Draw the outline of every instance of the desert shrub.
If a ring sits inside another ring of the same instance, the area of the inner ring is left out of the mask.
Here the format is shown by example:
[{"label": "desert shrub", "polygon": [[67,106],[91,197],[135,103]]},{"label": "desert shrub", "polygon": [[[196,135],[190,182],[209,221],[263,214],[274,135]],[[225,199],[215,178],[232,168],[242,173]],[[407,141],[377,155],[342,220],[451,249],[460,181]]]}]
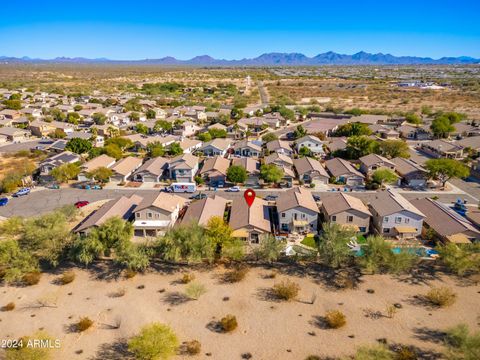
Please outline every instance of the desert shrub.
[{"label": "desert shrub", "polygon": [[205,286],[202,284],[196,282],[192,282],[187,286],[185,290],[185,294],[191,299],[196,300],[207,291]]},{"label": "desert shrub", "polygon": [[3,311],[13,311],[15,308],[15,303],[11,302],[5,305],[0,309]]},{"label": "desert shrub", "polygon": [[387,315],[389,318],[393,318],[397,311],[397,308],[393,305],[387,305],[386,310]]},{"label": "desert shrub", "polygon": [[456,294],[450,288],[446,287],[441,287],[437,288],[433,288],[424,296],[432,305],[440,307],[447,307],[451,305],[455,302],[456,298]]},{"label": "desert shrub", "polygon": [[224,278],[226,282],[233,283],[239,282],[243,280],[247,274],[248,272],[248,268],[244,267],[241,267],[234,269],[226,273]]},{"label": "desert shrub", "polygon": [[201,343],[197,340],[193,340],[185,342],[185,352],[190,355],[196,355],[200,353],[201,351]]},{"label": "desert shrub", "polygon": [[75,274],[73,271],[67,271],[63,273],[60,279],[60,283],[64,285],[68,284],[74,281],[76,275]]},{"label": "desert shrub", "polygon": [[292,281],[288,280],[285,280],[273,286],[273,292],[278,299],[289,301],[294,300],[297,296],[300,289],[300,286],[296,283]]},{"label": "desert shrub", "polygon": [[182,283],[187,284],[194,280],[195,279],[195,275],[192,273],[184,273],[182,276],[181,281]]},{"label": "desert shrub", "polygon": [[417,355],[415,351],[411,348],[407,346],[402,346],[396,351],[395,355],[395,359],[398,360],[417,360]]},{"label": "desert shrub", "polygon": [[23,345],[18,347],[14,347],[6,349],[5,356],[5,360],[49,360],[53,359],[52,349],[48,347],[40,346],[27,346],[28,343],[34,340],[38,340],[43,341],[47,340],[53,343],[54,341],[49,335],[43,332],[38,332],[30,336],[25,336],[20,339]]},{"label": "desert shrub", "polygon": [[346,317],[341,311],[335,310],[326,311],[325,320],[329,328],[336,329],[342,327],[346,324]]},{"label": "desert shrub", "polygon": [[128,346],[129,350],[134,353],[137,359],[146,360],[164,360],[170,358],[176,354],[178,346],[178,340],[176,335],[169,326],[159,323],[153,323],[142,328],[139,334],[135,336],[129,341]]},{"label": "desert shrub", "polygon": [[38,271],[33,271],[35,272],[30,272],[24,275],[22,279],[24,283],[31,286],[31,285],[35,285],[39,283],[41,277],[41,273]]},{"label": "desert shrub", "polygon": [[226,332],[230,332],[236,329],[238,325],[236,317],[234,315],[228,314],[220,320],[220,325],[223,331]]},{"label": "desert shrub", "polygon": [[82,317],[79,321],[79,322],[74,325],[76,325],[76,329],[78,332],[82,332],[85,331],[91,327],[92,327],[94,322],[90,318],[86,317]]},{"label": "desert shrub", "polygon": [[385,345],[378,344],[373,346],[363,346],[357,349],[356,353],[354,357],[355,360],[394,360],[395,358],[393,352],[388,349]]},{"label": "desert shrub", "polygon": [[448,350],[446,355],[447,359],[454,360],[475,360],[480,358],[480,332],[470,333],[468,326],[464,324],[461,324],[447,330],[446,343]]},{"label": "desert shrub", "polygon": [[308,356],[304,359],[307,360],[320,360],[322,359],[318,356],[314,355],[309,355],[311,356]]},{"label": "desert shrub", "polygon": [[128,269],[125,269],[125,278],[130,279],[136,276],[137,274],[138,273],[134,270],[130,269],[126,268]]},{"label": "desert shrub", "polygon": [[115,291],[110,294],[110,297],[119,298],[117,297],[122,297],[126,294],[126,290],[125,288],[121,288]]}]

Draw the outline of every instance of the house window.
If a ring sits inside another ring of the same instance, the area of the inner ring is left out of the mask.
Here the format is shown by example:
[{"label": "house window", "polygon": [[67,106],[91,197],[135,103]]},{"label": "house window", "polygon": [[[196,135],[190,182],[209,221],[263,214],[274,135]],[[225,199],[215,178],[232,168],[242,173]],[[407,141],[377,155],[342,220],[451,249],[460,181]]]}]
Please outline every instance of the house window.
[{"label": "house window", "polygon": [[281,217],[284,218],[286,217],[286,213],[284,211],[282,214],[281,212]]},{"label": "house window", "polygon": [[139,219],[141,214],[140,213],[136,213],[135,217],[136,215],[137,219],[138,217]]},{"label": "house window", "polygon": [[152,218],[152,213],[150,212],[147,213],[147,218]]},{"label": "house window", "polygon": [[347,216],[347,222],[349,223],[353,222],[353,216]]},{"label": "house window", "polygon": [[404,220],[407,225],[410,221],[410,219],[409,218],[405,218]]},{"label": "house window", "polygon": [[396,217],[395,219],[395,223],[398,224],[400,224],[402,219],[401,217]]},{"label": "house window", "polygon": [[331,221],[334,222],[336,222],[336,216],[335,215],[331,217]]},{"label": "house window", "polygon": [[387,223],[389,222],[389,218],[388,217],[384,217],[384,221],[382,222]]},{"label": "house window", "polygon": [[385,233],[389,233],[390,232],[390,228],[384,228],[383,231]]},{"label": "house window", "polygon": [[302,218],[305,219],[306,218],[306,214],[302,214]]},{"label": "house window", "polygon": [[366,232],[366,227],[359,227],[359,232],[363,232],[362,233]]}]

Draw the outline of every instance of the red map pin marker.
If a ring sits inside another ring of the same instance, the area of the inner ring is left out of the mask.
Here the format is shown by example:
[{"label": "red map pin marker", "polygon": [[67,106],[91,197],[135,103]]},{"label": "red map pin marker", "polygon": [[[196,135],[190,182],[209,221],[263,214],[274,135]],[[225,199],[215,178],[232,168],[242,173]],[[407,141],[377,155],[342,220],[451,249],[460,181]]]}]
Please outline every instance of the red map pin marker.
[{"label": "red map pin marker", "polygon": [[244,197],[246,202],[250,208],[255,199],[256,194],[255,194],[254,190],[250,189],[248,189],[244,192]]}]

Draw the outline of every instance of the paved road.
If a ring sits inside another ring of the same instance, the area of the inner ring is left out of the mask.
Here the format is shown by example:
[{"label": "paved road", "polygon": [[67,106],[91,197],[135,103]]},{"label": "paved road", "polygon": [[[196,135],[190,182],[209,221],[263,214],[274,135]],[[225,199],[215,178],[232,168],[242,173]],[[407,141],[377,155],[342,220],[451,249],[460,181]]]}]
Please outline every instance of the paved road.
[{"label": "paved road", "polygon": [[[141,195],[152,194],[160,190],[111,189],[95,190],[83,190],[71,188],[63,188],[57,190],[43,189],[35,190],[29,195],[23,197],[10,199],[8,205],[0,208],[0,217],[23,216],[31,216],[43,214],[54,210],[62,206],[73,204],[80,200],[86,200],[91,202],[102,200],[115,198],[124,195],[129,196],[134,193]],[[435,195],[439,197],[439,200],[445,203],[453,203],[459,196],[458,194],[434,194],[426,192],[401,193],[405,197],[410,200],[418,198],[431,197]],[[376,192],[353,192],[348,193],[366,202],[373,200],[376,196]],[[215,193],[230,200],[243,196],[243,192],[235,193],[230,193],[219,190]],[[273,194],[278,195],[280,190],[256,190],[257,194],[262,197]],[[320,196],[320,198],[331,196],[334,192],[328,192],[314,191],[313,193]],[[460,196],[471,202],[476,203],[475,199],[468,196]],[[191,194],[178,194],[188,199]],[[214,194],[214,191],[201,191],[208,194]]]},{"label": "paved road", "polygon": [[4,145],[0,146],[0,153],[12,153],[17,152],[23,150],[29,150],[34,147],[40,145],[46,145],[51,144],[54,142],[52,140],[37,139],[24,142],[11,144]]}]

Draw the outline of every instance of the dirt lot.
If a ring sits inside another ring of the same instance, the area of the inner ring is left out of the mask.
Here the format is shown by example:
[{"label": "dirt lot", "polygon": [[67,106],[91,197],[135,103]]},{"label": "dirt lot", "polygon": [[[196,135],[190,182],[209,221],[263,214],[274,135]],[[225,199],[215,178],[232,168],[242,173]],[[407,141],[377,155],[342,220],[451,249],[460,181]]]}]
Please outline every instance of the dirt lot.
[{"label": "dirt lot", "polygon": [[[352,290],[334,290],[327,286],[324,273],[315,267],[308,270],[295,266],[285,265],[282,272],[273,279],[265,277],[272,271],[263,267],[251,269],[243,281],[235,284],[222,283],[223,267],[195,271],[196,281],[206,286],[207,292],[196,301],[186,300],[182,295],[186,286],[179,282],[182,272],[182,268],[172,269],[162,265],[154,272],[128,279],[98,269],[89,271],[74,269],[76,277],[73,283],[61,286],[54,283],[59,274],[45,274],[38,285],[23,288],[7,286],[0,288],[2,303],[15,302],[16,310],[1,313],[0,338],[15,338],[42,329],[62,341],[62,347],[56,354],[57,359],[109,359],[128,358],[124,342],[147,323],[160,322],[171,325],[181,341],[196,339],[202,343],[202,353],[197,359],[240,359],[243,353],[251,353],[254,359],[304,359],[307,355],[336,356],[352,354],[359,345],[374,343],[377,339],[386,338],[389,342],[414,345],[426,354],[435,354],[443,349],[438,343],[438,331],[463,322],[478,329],[480,310],[479,306],[480,286],[463,283],[452,277],[423,273],[413,277],[394,277],[386,275],[363,276],[358,287]],[[459,295],[456,303],[447,309],[431,309],[414,296],[425,294],[431,286],[450,286]],[[270,297],[269,289],[276,283],[288,277],[300,285],[301,289],[297,302],[280,302]],[[347,326],[337,330],[325,329],[320,318],[330,309],[338,309],[346,314]],[[231,334],[216,333],[210,325],[228,313],[236,315],[240,326]],[[96,321],[94,327],[81,334],[71,331],[72,324],[85,315]],[[385,317],[386,305],[399,303],[403,306],[392,318]],[[38,300],[43,300],[51,307],[38,307]],[[121,289],[126,289],[123,297],[113,296]],[[315,293],[316,297],[314,304],[310,303]],[[369,293],[366,289],[373,289],[375,293]]]}]

